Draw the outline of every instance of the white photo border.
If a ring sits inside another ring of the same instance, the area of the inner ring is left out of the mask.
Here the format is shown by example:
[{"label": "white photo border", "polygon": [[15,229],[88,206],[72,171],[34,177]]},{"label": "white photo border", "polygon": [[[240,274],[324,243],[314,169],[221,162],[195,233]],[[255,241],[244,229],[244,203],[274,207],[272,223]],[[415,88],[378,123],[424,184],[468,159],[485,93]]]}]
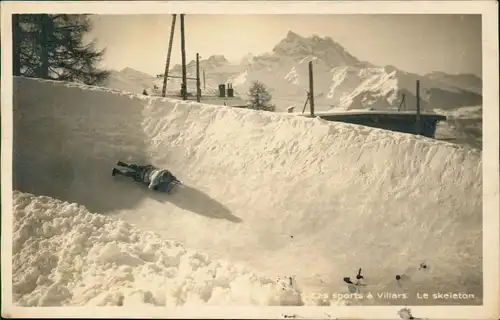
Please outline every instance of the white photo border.
[{"label": "white photo border", "polygon": [[12,304],[12,139],[13,135],[12,120],[12,60],[11,15],[17,13],[159,14],[185,13],[190,14],[476,14],[482,14],[483,108],[483,298],[483,306],[408,306],[416,318],[435,319],[498,319],[500,315],[500,282],[499,275],[500,265],[499,213],[500,209],[499,194],[499,84],[498,3],[494,1],[305,1],[171,1],[167,2],[151,1],[53,1],[43,2],[29,1],[10,1],[1,3],[1,46],[2,50],[1,105],[2,142],[1,146],[2,226],[1,233],[2,317],[71,318],[77,317],[122,318],[262,318],[281,318],[285,317],[327,319],[337,318],[362,319],[399,319],[397,312],[401,306],[300,307],[190,307],[170,309],[162,307],[140,308],[114,307],[17,307]]}]

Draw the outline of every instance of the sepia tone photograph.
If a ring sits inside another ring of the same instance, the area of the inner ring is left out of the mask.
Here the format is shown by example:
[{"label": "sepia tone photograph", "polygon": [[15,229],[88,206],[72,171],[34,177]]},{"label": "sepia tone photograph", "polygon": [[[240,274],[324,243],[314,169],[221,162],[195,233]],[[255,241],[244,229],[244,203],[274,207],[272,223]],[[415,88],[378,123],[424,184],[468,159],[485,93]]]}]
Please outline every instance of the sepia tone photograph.
[{"label": "sepia tone photograph", "polygon": [[[2,269],[2,295],[10,297],[2,315],[16,315],[13,308],[42,310],[46,307],[118,307],[140,314],[142,308],[161,307],[179,312],[185,308],[219,307],[219,317],[237,317],[223,311],[230,307],[294,308],[272,316],[280,318],[303,318],[300,310],[312,307],[324,319],[337,319],[336,308],[353,307],[386,307],[392,319],[427,319],[426,307],[480,307],[484,315],[498,316],[498,260],[498,220],[498,109],[498,78],[492,79],[492,70],[498,69],[498,36],[484,34],[497,16],[483,14],[493,6],[477,0],[477,9],[456,13],[443,3],[442,13],[391,13],[388,9],[366,13],[340,12],[331,3],[327,12],[294,11],[266,14],[235,8],[233,14],[221,9],[225,4],[212,4],[213,12],[190,11],[187,3],[176,10],[145,2],[142,10],[104,11],[96,2],[33,12],[11,10],[2,14],[2,47],[10,54],[1,61],[10,67],[2,73],[2,262],[9,260],[10,270]],[[377,313],[365,312],[363,318],[377,317]]]}]

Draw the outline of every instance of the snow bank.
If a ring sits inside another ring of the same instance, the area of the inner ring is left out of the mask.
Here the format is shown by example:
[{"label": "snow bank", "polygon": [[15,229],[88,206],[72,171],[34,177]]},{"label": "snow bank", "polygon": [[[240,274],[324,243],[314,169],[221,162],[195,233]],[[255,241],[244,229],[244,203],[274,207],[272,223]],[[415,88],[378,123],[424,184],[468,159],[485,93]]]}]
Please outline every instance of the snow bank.
[{"label": "snow bank", "polygon": [[124,306],[139,305],[172,306],[206,304],[211,305],[302,305],[301,294],[285,280],[277,281],[261,277],[240,266],[228,264],[222,261],[211,260],[207,255],[194,251],[186,250],[179,242],[163,240],[153,233],[145,233],[123,221],[88,212],[84,207],[74,203],[63,202],[49,197],[33,195],[14,191],[13,262],[13,289],[14,299],[20,306],[47,306],[76,305],[99,306]]},{"label": "snow bank", "polygon": [[[20,191],[49,196],[83,205],[91,212],[115,215],[142,230],[150,231],[220,259],[242,264],[271,278],[293,275],[304,292],[347,292],[342,277],[354,275],[362,267],[373,291],[403,290],[407,292],[442,290],[473,293],[480,300],[482,296],[481,251],[482,196],[481,153],[444,142],[371,128],[280,114],[228,108],[122,93],[106,89],[19,78],[15,81],[14,118],[14,188]],[[187,186],[171,196],[154,194],[124,179],[112,179],[109,171],[118,159],[150,163],[171,169]],[[422,273],[415,271],[423,260],[433,267],[431,272]],[[407,275],[403,288],[395,279],[396,274]],[[432,302],[462,304],[475,301],[447,301]],[[404,303],[419,303],[412,294]],[[382,298],[377,304],[399,303]]]}]

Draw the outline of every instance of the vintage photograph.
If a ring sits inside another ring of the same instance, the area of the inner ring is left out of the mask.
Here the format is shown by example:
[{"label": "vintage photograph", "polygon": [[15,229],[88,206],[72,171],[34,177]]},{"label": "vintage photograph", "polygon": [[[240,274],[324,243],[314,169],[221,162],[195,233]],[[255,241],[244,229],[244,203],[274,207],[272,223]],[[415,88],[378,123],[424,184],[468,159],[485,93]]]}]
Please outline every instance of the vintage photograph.
[{"label": "vintage photograph", "polygon": [[483,153],[487,147],[483,118],[484,79],[483,16],[477,13],[441,14],[335,14],[212,14],[152,11],[148,14],[70,13],[16,13],[9,15],[12,89],[12,192],[11,196],[12,304],[18,307],[191,307],[195,306],[242,307],[290,306],[299,307],[391,306],[395,318],[417,319],[406,306],[483,306],[485,297]]}]

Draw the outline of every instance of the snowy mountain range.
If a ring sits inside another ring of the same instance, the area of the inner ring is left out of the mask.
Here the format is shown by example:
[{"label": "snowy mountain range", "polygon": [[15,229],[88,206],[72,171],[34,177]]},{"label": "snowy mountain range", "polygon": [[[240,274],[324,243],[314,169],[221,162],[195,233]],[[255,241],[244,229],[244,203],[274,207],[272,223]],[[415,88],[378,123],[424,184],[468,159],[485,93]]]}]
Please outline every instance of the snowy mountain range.
[{"label": "snowy mountain range", "polygon": [[[252,81],[259,80],[269,88],[278,111],[283,111],[292,104],[298,112],[303,107],[309,86],[308,73],[308,63],[313,60],[315,101],[316,110],[321,111],[333,109],[396,109],[401,105],[403,94],[406,102],[402,105],[408,111],[416,108],[416,80],[420,80],[421,105],[424,110],[435,109],[447,110],[465,106],[482,105],[482,79],[474,75],[468,74],[453,75],[439,72],[421,75],[404,71],[392,66],[377,66],[365,61],[361,61],[349,53],[338,43],[329,37],[310,36],[304,37],[290,31],[269,53],[255,56],[249,52],[236,63],[231,63],[222,55],[213,55],[205,59],[200,59],[200,75],[205,86],[204,94],[216,94],[218,85],[224,83],[232,83],[237,95],[245,97]],[[137,74],[128,69],[124,72],[127,79],[118,84],[123,87],[130,82],[135,81]],[[154,82],[161,88],[162,80],[148,75],[148,78],[140,81],[140,86],[145,86]],[[168,90],[178,92],[180,88],[181,79],[170,79],[168,85]],[[196,77],[196,64],[194,60],[187,64],[188,77]],[[181,75],[181,65],[174,65],[170,71],[170,75]],[[188,81],[188,90],[195,92],[195,81]],[[205,75],[205,84],[203,80],[203,70]],[[115,78],[107,82],[115,82]],[[112,88],[118,86],[111,83]]]}]

